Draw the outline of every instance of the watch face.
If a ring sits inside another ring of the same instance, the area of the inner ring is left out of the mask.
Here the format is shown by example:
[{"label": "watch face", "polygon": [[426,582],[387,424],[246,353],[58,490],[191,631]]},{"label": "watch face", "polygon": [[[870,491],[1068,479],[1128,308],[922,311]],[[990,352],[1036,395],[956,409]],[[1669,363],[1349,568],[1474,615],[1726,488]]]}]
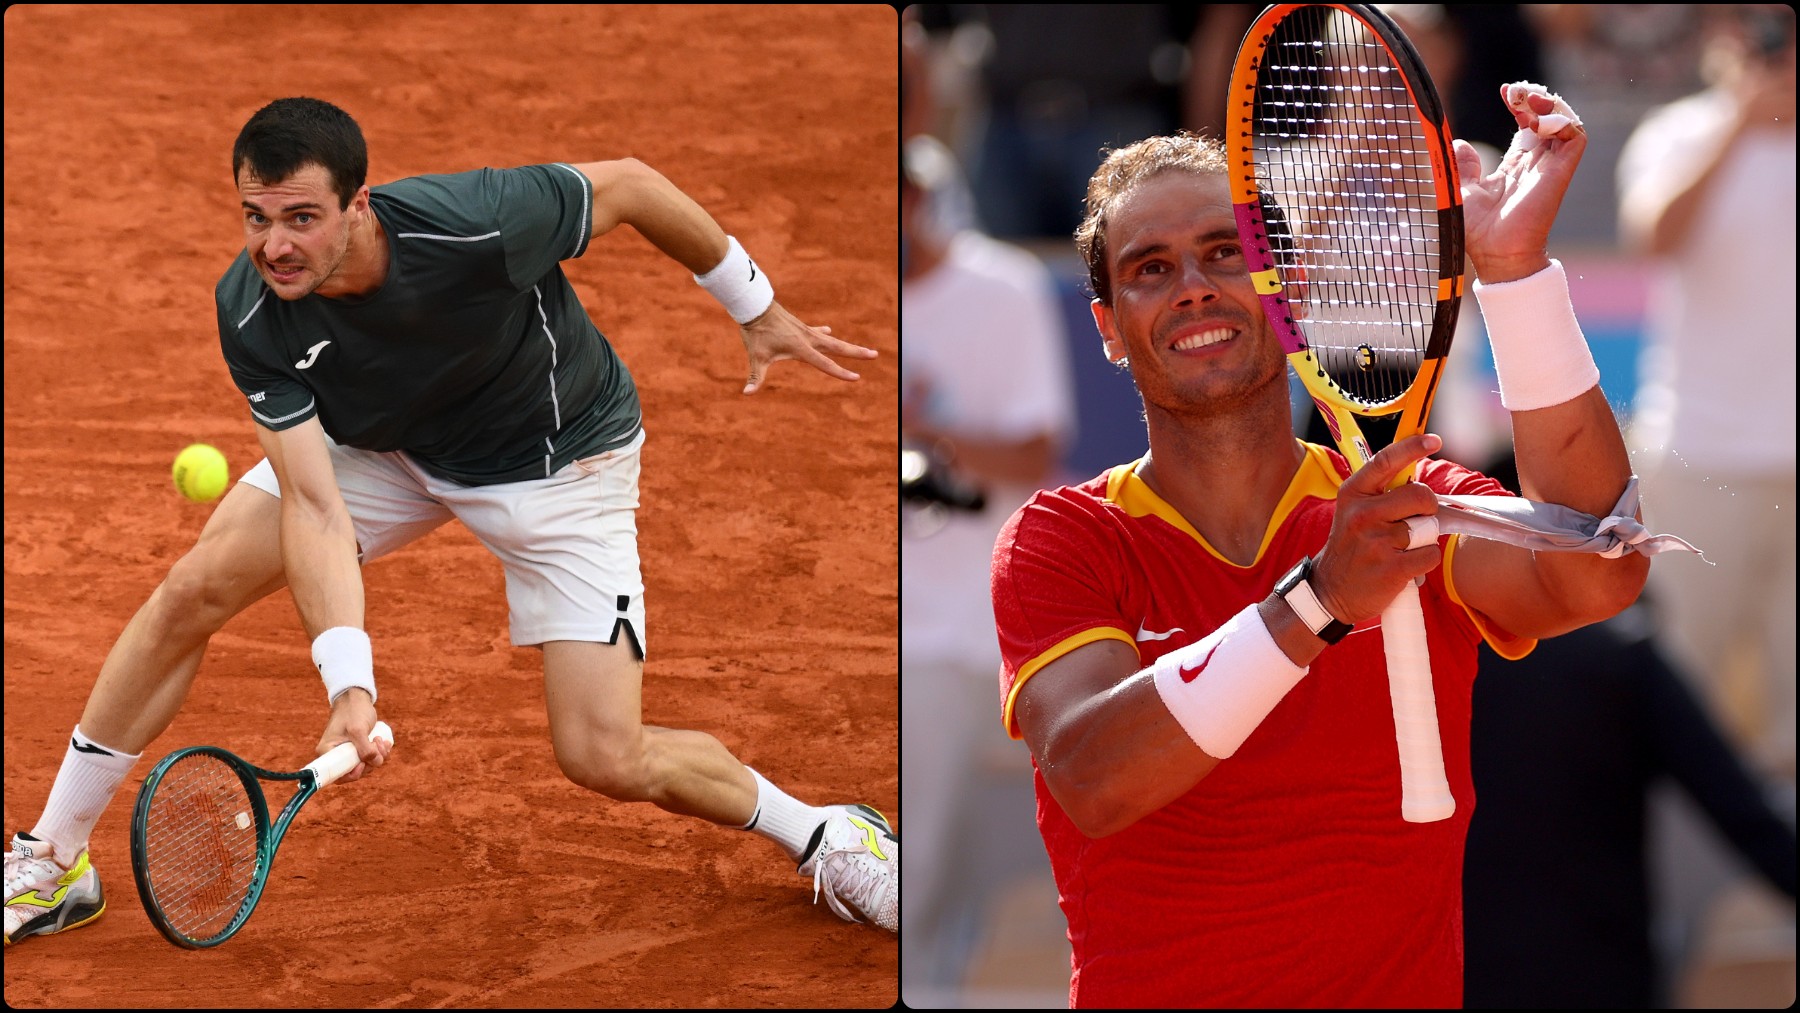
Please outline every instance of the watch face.
[{"label": "watch face", "polygon": [[1279,580],[1276,589],[1277,593],[1283,595],[1292,590],[1305,576],[1310,560],[1305,558],[1298,563]]}]

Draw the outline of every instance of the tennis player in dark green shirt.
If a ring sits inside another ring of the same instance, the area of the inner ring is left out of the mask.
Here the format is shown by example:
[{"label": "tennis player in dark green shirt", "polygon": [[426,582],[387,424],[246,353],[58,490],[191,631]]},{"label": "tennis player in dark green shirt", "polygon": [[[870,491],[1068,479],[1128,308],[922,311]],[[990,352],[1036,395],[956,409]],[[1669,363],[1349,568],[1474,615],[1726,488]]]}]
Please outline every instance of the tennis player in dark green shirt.
[{"label": "tennis player in dark green shirt", "polygon": [[[640,698],[646,632],[635,528],[642,421],[633,379],[587,315],[559,265],[617,226],[628,225],[689,270],[741,326],[753,394],[772,362],[795,358],[842,380],[858,376],[831,358],[872,358],[876,353],[804,324],[780,306],[762,269],[698,205],[653,169],[633,159],[417,177],[370,189],[362,132],[346,113],[322,101],[297,97],[270,103],[247,122],[232,151],[246,244],[215,290],[222,348],[267,456],[220,503],[194,546],[133,618],[106,659],[39,823],[16,837],[7,859],[7,942],[87,924],[105,907],[85,846],[93,825],[143,749],[175,719],[212,633],[248,605],[285,585],[291,588],[332,708],[318,750],[353,741],[363,760],[348,780],[383,762],[390,746],[370,739],[377,702],[359,566],[456,518],[504,562],[512,643],[541,647],[554,754],[570,780],[617,800],[638,801],[770,837],[796,862],[839,916],[897,931],[898,841],[886,819],[868,805],[804,805],[740,762],[711,734],[643,725]],[[64,887],[54,905],[13,903]]]}]

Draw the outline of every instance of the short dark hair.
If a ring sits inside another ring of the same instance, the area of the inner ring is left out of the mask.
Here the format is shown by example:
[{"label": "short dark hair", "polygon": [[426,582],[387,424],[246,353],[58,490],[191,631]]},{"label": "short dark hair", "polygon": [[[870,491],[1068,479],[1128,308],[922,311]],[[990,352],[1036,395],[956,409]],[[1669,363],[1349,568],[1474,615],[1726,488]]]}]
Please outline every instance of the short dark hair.
[{"label": "short dark hair", "polygon": [[343,210],[366,180],[368,164],[367,150],[360,127],[346,112],[331,104],[314,98],[296,97],[275,100],[257,111],[243,127],[233,146],[232,163],[234,182],[246,166],[257,179],[270,183],[284,181],[309,164],[319,164],[329,172]]},{"label": "short dark hair", "polygon": [[1197,174],[1229,172],[1229,162],[1224,144],[1216,139],[1184,131],[1177,134],[1147,138],[1121,149],[1111,150],[1089,181],[1085,201],[1085,216],[1073,236],[1086,266],[1093,295],[1104,305],[1112,305],[1112,289],[1107,261],[1106,222],[1116,200],[1143,181],[1166,170],[1179,170]]}]

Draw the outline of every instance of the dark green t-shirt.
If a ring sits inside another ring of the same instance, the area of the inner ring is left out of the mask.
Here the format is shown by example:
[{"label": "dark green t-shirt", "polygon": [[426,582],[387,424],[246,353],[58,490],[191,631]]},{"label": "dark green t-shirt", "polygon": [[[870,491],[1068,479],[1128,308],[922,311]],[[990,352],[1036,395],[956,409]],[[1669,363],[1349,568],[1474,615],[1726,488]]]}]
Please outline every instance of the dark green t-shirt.
[{"label": "dark green t-shirt", "polygon": [[242,252],[215,289],[221,341],[227,365],[259,425],[278,432],[318,415],[325,432],[340,444],[378,452],[403,451],[434,475],[472,486],[544,478],[572,461],[626,444],[642,426],[637,391],[625,367],[582,307],[558,262],[585,253],[590,236],[591,182],[568,164],[551,164],[405,179],[371,189],[370,202],[391,250],[388,275],[380,289],[364,299],[333,299],[311,294],[291,303],[275,297]]}]

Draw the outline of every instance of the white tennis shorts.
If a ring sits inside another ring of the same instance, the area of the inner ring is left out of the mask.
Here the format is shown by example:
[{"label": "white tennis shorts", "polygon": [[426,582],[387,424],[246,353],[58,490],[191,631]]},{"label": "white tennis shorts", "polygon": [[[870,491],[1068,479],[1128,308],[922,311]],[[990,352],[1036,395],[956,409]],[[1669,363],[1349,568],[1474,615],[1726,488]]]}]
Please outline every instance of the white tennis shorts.
[{"label": "white tennis shorts", "polygon": [[[364,564],[409,544],[452,518],[460,520],[504,564],[511,643],[529,647],[556,640],[616,643],[623,633],[641,659],[645,650],[645,611],[635,521],[639,498],[640,451],[645,437],[641,430],[630,444],[568,465],[549,478],[486,486],[464,486],[429,474],[403,453],[375,453],[339,445],[327,439],[341,493],[351,516]],[[265,458],[239,480],[278,497],[281,493],[271,463]]]}]

